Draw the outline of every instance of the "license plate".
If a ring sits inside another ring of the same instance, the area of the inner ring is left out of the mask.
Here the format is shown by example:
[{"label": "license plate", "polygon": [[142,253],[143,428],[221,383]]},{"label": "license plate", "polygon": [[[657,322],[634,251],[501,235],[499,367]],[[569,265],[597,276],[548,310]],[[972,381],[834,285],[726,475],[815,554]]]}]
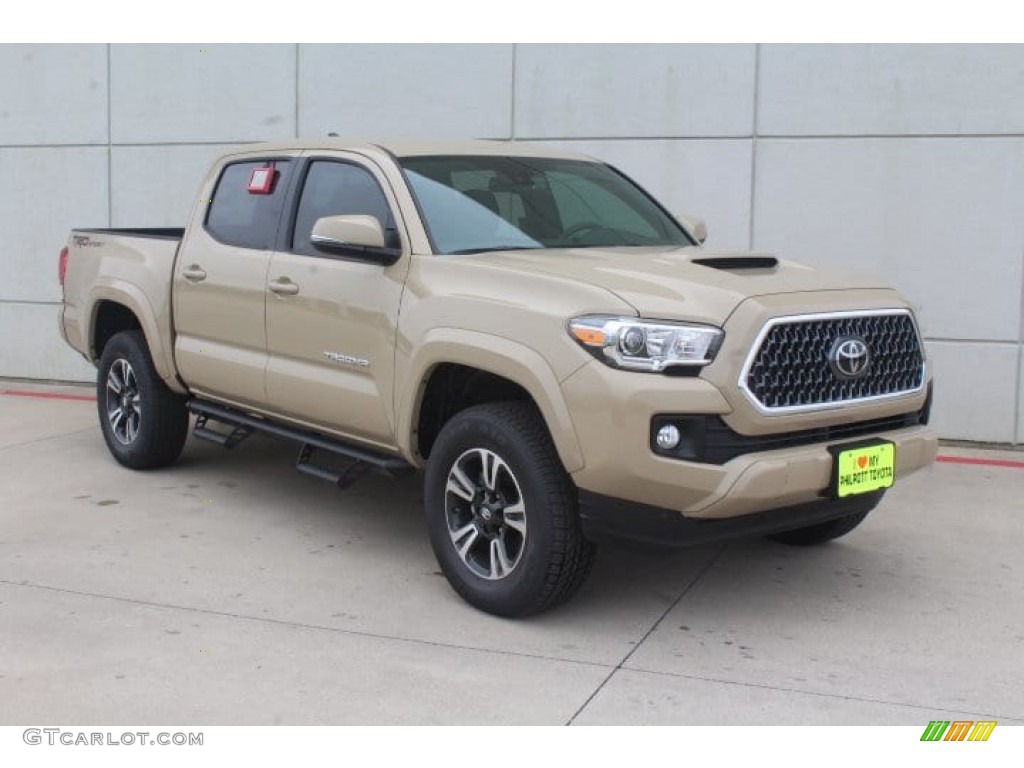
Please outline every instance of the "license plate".
[{"label": "license plate", "polygon": [[871,492],[891,487],[894,483],[895,467],[895,445],[891,442],[873,442],[865,444],[838,446],[830,448],[834,458],[833,483],[832,489],[835,495],[840,498]]}]

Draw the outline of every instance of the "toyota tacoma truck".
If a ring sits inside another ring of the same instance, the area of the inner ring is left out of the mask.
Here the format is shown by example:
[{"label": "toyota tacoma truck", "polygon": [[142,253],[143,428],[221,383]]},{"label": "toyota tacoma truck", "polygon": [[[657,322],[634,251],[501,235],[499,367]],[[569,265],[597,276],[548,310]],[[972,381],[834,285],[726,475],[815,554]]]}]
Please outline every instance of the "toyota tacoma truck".
[{"label": "toyota tacoma truck", "polygon": [[185,229],[74,229],[58,260],[63,297],[59,326],[65,340],[97,367],[98,417],[108,449],[121,465],[140,470],[169,465],[179,457],[189,433],[231,448],[256,431],[296,442],[298,470],[344,487],[370,470],[402,476],[423,469],[426,528],[439,564],[454,590],[472,605],[496,615],[523,616],[563,603],[581,586],[592,566],[596,543],[611,537],[665,548],[756,534],[800,546],[842,537],[862,522],[892,484],[933,461],[938,440],[928,426],[932,381],[914,312],[903,297],[877,279],[801,265],[770,254],[706,250],[703,222],[671,214],[625,174],[593,158],[520,142],[367,142],[330,139],[248,145],[217,159],[202,183]]}]

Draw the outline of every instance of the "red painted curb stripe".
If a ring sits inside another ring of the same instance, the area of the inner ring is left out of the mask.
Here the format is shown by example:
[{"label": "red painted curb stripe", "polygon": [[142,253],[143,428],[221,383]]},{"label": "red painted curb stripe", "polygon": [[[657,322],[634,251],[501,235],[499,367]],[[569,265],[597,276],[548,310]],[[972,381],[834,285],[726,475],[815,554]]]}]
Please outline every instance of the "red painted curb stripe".
[{"label": "red painted curb stripe", "polygon": [[1015,461],[965,457],[947,456],[941,455],[937,457],[937,461],[941,463],[988,466],[1011,468],[1024,469],[1024,461]]},{"label": "red painted curb stripe", "polygon": [[78,395],[25,391],[0,389],[0,395],[24,397],[78,401],[95,402],[96,397],[89,395]]}]

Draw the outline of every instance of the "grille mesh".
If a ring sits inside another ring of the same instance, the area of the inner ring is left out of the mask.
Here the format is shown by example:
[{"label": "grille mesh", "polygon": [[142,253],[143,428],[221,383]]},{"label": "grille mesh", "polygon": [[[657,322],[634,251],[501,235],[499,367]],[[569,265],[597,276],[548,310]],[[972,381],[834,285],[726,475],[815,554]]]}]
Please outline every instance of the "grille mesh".
[{"label": "grille mesh", "polygon": [[[771,327],[765,336],[746,377],[746,386],[753,397],[764,407],[770,409],[820,405],[910,392],[922,387],[924,371],[922,350],[913,321],[907,313],[802,320],[783,321]],[[866,341],[872,359],[865,376],[853,380],[843,380],[833,372],[828,355],[838,338],[857,337]]]}]

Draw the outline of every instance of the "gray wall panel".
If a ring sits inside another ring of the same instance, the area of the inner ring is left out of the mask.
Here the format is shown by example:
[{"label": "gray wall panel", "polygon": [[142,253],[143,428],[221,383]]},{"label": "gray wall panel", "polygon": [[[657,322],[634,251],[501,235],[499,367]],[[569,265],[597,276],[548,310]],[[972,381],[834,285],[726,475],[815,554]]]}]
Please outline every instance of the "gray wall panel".
[{"label": "gray wall panel", "polygon": [[749,136],[752,130],[755,48],[748,45],[526,45],[518,47],[516,90],[516,137],[627,137]]},{"label": "gray wall panel", "polygon": [[107,47],[103,45],[0,45],[0,145],[73,143],[78,144],[105,144],[107,140]]},{"label": "gray wall panel", "polygon": [[0,262],[4,279],[0,285],[0,300],[60,301],[60,289],[57,277],[57,262],[60,249],[66,244],[71,227],[106,227],[108,220],[107,181],[107,152],[106,148],[66,147],[62,148],[0,148],[0,168],[17,194],[3,194],[3,204],[0,208]]},{"label": "gray wall panel", "polygon": [[1020,45],[766,45],[761,50],[759,88],[758,132],[763,135],[971,134],[1024,134],[1024,56]]},{"label": "gray wall panel", "polygon": [[0,345],[0,377],[11,377],[74,381],[88,381],[94,379],[95,369],[61,339],[58,329],[59,304],[32,304],[0,302],[0,331],[2,338]]},{"label": "gray wall panel", "polygon": [[295,45],[113,45],[111,52],[111,118],[113,142],[118,143],[202,142],[264,140],[293,136],[295,131]]},{"label": "gray wall panel", "polygon": [[956,339],[1019,340],[1020,300],[1024,199],[1024,138],[978,140],[961,139],[845,139],[761,140],[758,146],[755,199],[755,247],[777,250],[789,258],[876,274],[897,285],[921,311],[922,326],[927,336]]},{"label": "gray wall panel", "polygon": [[510,134],[513,47],[509,45],[305,45],[301,47],[299,88],[300,130],[303,135],[322,136],[332,131],[344,136],[375,137],[426,136],[508,138]]},{"label": "gray wall panel", "polygon": [[945,438],[1001,442],[1011,442],[1015,439],[1014,428],[1018,350],[1016,345],[1008,344],[945,342],[928,342],[928,354],[936,379],[934,394],[933,425]]}]

